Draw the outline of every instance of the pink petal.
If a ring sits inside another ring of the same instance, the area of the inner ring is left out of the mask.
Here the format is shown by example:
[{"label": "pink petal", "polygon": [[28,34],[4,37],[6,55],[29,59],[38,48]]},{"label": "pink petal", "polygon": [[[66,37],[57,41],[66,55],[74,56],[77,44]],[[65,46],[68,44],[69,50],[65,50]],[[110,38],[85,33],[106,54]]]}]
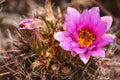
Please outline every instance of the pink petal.
[{"label": "pink petal", "polygon": [[73,40],[77,42],[78,40],[78,32],[76,31],[72,33],[72,36]]},{"label": "pink petal", "polygon": [[71,48],[77,47],[81,47],[76,43],[78,42],[74,42],[74,40],[71,44]]},{"label": "pink petal", "polygon": [[93,7],[90,9],[89,10],[90,13],[94,13],[94,15],[99,16],[100,11],[99,8],[99,7]]},{"label": "pink petal", "polygon": [[77,54],[77,52],[76,54],[73,50],[71,53],[71,54],[74,58]]},{"label": "pink petal", "polygon": [[95,48],[94,50],[90,51],[89,50],[89,54],[95,57],[99,57],[97,58],[101,57],[105,57],[105,53],[103,49],[101,48]]},{"label": "pink petal", "polygon": [[80,46],[75,42],[71,42],[71,50],[77,53],[78,54],[80,54],[86,52],[87,49],[85,48],[80,48]]},{"label": "pink petal", "polygon": [[25,23],[29,23],[33,21],[35,19],[25,19],[18,24],[20,25]]},{"label": "pink petal", "polygon": [[67,30],[71,33],[73,33],[76,29],[76,25],[71,21],[67,21],[63,24],[66,26],[66,30]]},{"label": "pink petal", "polygon": [[91,21],[92,25],[90,26],[94,26],[97,27],[95,25],[99,23],[100,21],[100,14],[99,7],[94,7],[90,9],[89,12],[91,17]]},{"label": "pink petal", "polygon": [[77,53],[77,54],[81,54],[86,52],[87,49],[84,48],[82,49],[78,47],[75,47],[71,49]]},{"label": "pink petal", "polygon": [[71,21],[72,22],[76,25],[78,25],[80,20],[80,14],[75,8],[69,7],[67,8],[67,12],[65,16],[65,22]]},{"label": "pink petal", "polygon": [[80,22],[83,23],[88,24],[90,21],[90,16],[88,10],[89,9],[85,9],[82,13],[80,18]]},{"label": "pink petal", "polygon": [[93,30],[93,32],[96,36],[96,38],[98,38],[102,37],[104,33],[105,33],[107,28],[107,24],[104,22],[100,22],[93,28],[92,32]]},{"label": "pink petal", "polygon": [[63,31],[60,31],[56,33],[52,36],[58,41],[60,41],[64,39],[64,37],[69,37],[71,35],[67,32],[65,31],[61,32]]},{"label": "pink petal", "polygon": [[88,53],[82,53],[84,54],[79,54],[80,59],[85,63],[83,64],[86,64],[90,58],[90,54]]},{"label": "pink petal", "polygon": [[112,24],[113,18],[112,20],[112,16],[103,16],[105,17],[101,17],[101,21],[103,21],[107,23],[107,31],[109,29]]},{"label": "pink petal", "polygon": [[82,13],[80,19],[79,26],[78,24],[77,31],[78,31],[83,28],[87,28],[87,29],[92,27],[88,25],[92,24],[91,23],[90,15],[88,9],[85,9]]},{"label": "pink petal", "polygon": [[77,32],[82,29],[85,28],[89,29],[88,28],[89,26],[85,24],[85,22],[82,23],[81,22],[79,26],[78,24],[77,31]]},{"label": "pink petal", "polygon": [[114,41],[115,36],[114,36],[110,34],[107,34],[103,35],[103,36],[99,42],[97,44],[98,47],[102,47],[105,46],[110,43]]},{"label": "pink petal", "polygon": [[88,49],[91,50],[95,48],[97,46],[92,44]]},{"label": "pink petal", "polygon": [[34,28],[31,28],[31,23],[35,20],[33,19],[25,19],[19,23],[19,29],[22,30],[32,30]]},{"label": "pink petal", "polygon": [[71,44],[72,40],[71,37],[64,37],[63,41],[62,39],[59,45],[61,47],[65,50],[70,51],[71,50],[70,47],[71,49]]}]

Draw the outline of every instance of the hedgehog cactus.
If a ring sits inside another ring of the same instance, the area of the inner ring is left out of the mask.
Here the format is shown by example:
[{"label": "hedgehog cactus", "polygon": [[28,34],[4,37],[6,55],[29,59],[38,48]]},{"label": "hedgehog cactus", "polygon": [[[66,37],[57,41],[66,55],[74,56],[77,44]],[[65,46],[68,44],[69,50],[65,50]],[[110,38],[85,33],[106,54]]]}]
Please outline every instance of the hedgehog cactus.
[{"label": "hedgehog cactus", "polygon": [[[94,61],[90,61],[94,59],[91,59],[89,62],[87,61],[90,59],[90,56],[99,57],[104,57],[105,55],[104,49],[100,48],[112,42],[114,38],[109,35],[104,35],[105,33],[111,25],[112,23],[112,16],[100,17],[99,13],[99,9],[98,7],[94,7],[89,10],[85,9],[81,15],[76,9],[69,7],[66,14],[64,24],[62,24],[62,26],[65,25],[64,27],[61,27],[55,24],[60,24],[59,21],[57,23],[57,19],[53,14],[53,12],[49,2],[49,0],[46,0],[46,7],[45,5],[46,11],[46,17],[43,18],[46,20],[40,19],[35,19],[37,18],[30,19],[26,19],[20,22],[19,27],[21,34],[30,47],[32,52],[39,55],[33,62],[34,67],[36,64],[37,66],[37,67],[41,65],[41,61],[44,63],[46,63],[46,68],[51,74],[53,73],[57,75],[61,80],[63,78],[58,74],[61,73],[62,73],[66,75],[72,74],[70,73],[74,71],[71,69],[75,69],[79,67],[77,66],[82,66],[78,74],[76,73],[78,75],[82,77],[84,75],[80,72],[84,70],[84,67],[92,66],[94,69],[95,65]],[[91,73],[93,71],[89,71],[92,69],[86,70]],[[80,58],[80,59],[76,56],[78,54]],[[60,31],[60,30],[64,30],[65,31]],[[84,62],[85,64],[82,63],[82,61]],[[68,53],[72,52],[71,53],[71,54]],[[88,64],[86,64],[87,62],[88,62]],[[76,79],[75,76],[74,79]],[[71,55],[72,53],[72,57]]]}]

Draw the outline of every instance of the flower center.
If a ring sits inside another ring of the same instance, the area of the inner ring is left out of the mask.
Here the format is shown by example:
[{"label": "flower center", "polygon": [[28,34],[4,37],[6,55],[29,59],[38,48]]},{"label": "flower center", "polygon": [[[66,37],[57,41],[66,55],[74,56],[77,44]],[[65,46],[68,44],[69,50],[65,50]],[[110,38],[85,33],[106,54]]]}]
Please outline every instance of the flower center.
[{"label": "flower center", "polygon": [[78,44],[82,47],[89,47],[94,40],[95,40],[95,37],[92,32],[87,29],[81,29],[78,33]]}]

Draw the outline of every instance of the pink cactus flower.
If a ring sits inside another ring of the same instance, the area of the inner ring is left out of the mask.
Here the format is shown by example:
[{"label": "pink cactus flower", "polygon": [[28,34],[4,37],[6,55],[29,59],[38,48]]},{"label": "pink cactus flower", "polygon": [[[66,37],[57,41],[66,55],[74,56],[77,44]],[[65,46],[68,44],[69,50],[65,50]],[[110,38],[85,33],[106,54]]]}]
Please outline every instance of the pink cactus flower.
[{"label": "pink cactus flower", "polygon": [[59,43],[59,46],[62,48],[67,51],[71,51],[71,53],[74,57],[75,56],[78,54],[81,60],[86,64],[90,58],[90,56],[99,57],[105,57],[105,51],[101,48],[104,46],[114,41],[112,35],[108,34],[105,34],[106,32],[110,27],[112,23],[112,18],[111,16],[107,16],[101,17],[100,16],[99,8],[98,7],[94,7],[88,10],[89,9],[85,9],[81,14],[75,9],[70,7],[68,7],[65,17],[65,21],[64,24],[65,26],[64,31],[60,31],[54,34],[54,38],[61,43]]},{"label": "pink cactus flower", "polygon": [[[42,36],[40,32],[40,28],[42,28],[45,26],[45,22],[39,19],[25,19],[19,23],[19,30],[23,31],[21,33],[21,34],[24,38],[26,40],[31,43],[29,44],[32,45],[33,48],[33,44],[36,46],[40,46],[40,41],[42,38]],[[37,41],[37,45],[36,43]],[[36,48],[35,46],[34,48]],[[43,29],[41,29],[41,30],[42,30]]]},{"label": "pink cactus flower", "polygon": [[44,24],[45,23],[41,20],[37,19],[24,19],[24,20],[20,22],[19,27],[20,30],[33,30],[38,29],[38,28],[43,26]]}]

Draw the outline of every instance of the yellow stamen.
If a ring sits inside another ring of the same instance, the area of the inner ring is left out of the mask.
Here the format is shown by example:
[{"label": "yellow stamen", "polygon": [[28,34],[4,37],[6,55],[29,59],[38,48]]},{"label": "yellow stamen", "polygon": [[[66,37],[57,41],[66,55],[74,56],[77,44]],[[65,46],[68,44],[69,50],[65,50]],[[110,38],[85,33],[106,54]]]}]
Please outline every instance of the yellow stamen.
[{"label": "yellow stamen", "polygon": [[89,47],[96,38],[95,37],[93,33],[87,29],[81,29],[78,33],[78,44],[82,47]]}]

